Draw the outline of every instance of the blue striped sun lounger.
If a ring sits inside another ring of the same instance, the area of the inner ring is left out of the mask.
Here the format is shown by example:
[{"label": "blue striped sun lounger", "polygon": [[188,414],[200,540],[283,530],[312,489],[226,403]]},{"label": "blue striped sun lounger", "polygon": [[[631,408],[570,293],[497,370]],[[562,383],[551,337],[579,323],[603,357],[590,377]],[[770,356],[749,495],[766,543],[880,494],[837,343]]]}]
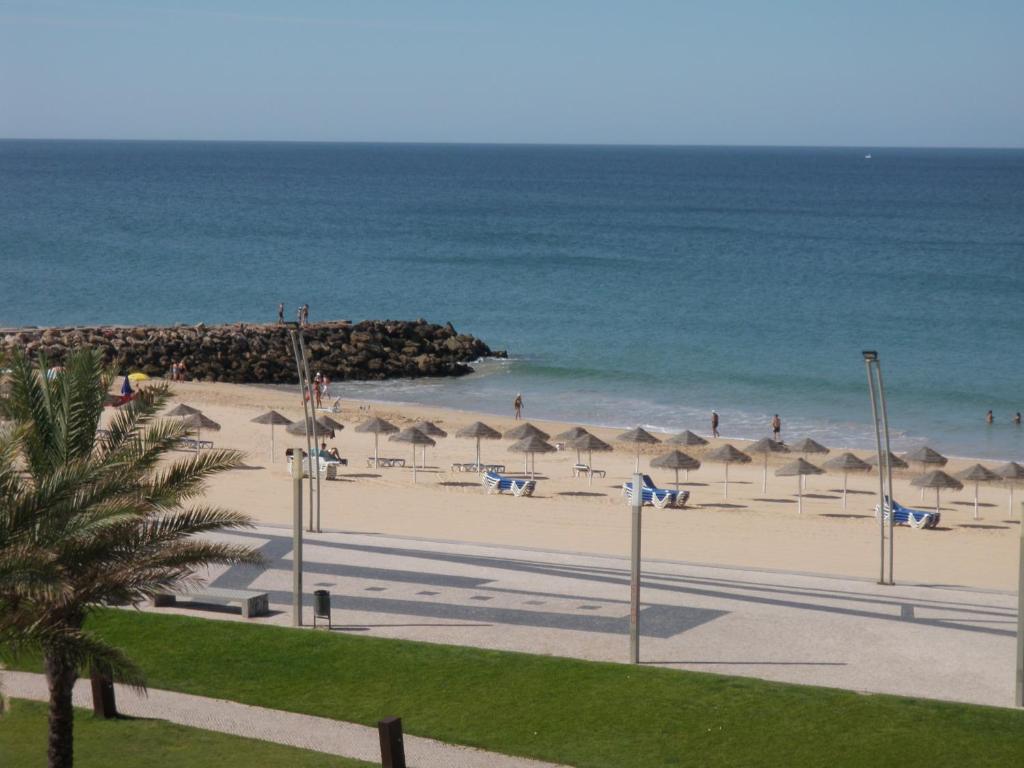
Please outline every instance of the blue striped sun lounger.
[{"label": "blue striped sun lounger", "polygon": [[[649,504],[659,509],[670,507],[680,508],[684,507],[689,498],[689,491],[680,491],[658,488],[649,476],[642,475],[643,485],[641,489],[643,505]],[[622,487],[622,492],[629,504],[633,502],[633,482],[625,482]]]},{"label": "blue striped sun lounger", "polygon": [[[897,502],[893,502],[893,524],[898,525],[906,525],[916,529],[934,529],[939,525],[942,515],[938,512],[913,509],[904,507]],[[889,500],[887,497],[884,512],[884,520],[889,521]],[[875,506],[875,517],[879,516],[880,512],[879,505]]]},{"label": "blue striped sun lounger", "polygon": [[526,496],[531,496],[536,488],[536,482],[533,480],[509,478],[493,472],[488,472],[481,475],[482,483],[487,490],[487,494],[496,493],[500,493],[508,491],[517,497]]}]

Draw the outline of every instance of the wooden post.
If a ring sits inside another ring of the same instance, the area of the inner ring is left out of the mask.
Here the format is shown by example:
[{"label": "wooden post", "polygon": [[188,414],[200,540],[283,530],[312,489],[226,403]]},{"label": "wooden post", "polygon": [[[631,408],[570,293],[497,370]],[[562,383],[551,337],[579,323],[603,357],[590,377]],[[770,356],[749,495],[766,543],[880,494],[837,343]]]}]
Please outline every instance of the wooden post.
[{"label": "wooden post", "polygon": [[106,719],[112,719],[118,717],[116,706],[115,693],[112,679],[107,675],[93,669],[90,674],[94,716]]},{"label": "wooden post", "polygon": [[388,717],[378,721],[378,728],[381,751],[381,762],[382,768],[406,768],[402,730],[401,717]]}]

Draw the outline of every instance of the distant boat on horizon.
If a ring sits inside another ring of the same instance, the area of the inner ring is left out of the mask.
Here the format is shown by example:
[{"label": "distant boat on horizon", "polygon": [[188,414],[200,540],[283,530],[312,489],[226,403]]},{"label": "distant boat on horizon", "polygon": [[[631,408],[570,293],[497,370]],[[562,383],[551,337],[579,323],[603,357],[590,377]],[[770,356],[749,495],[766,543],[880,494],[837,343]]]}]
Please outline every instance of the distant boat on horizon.
[{"label": "distant boat on horizon", "polygon": [[864,159],[872,159],[872,155],[869,153],[864,156]]}]

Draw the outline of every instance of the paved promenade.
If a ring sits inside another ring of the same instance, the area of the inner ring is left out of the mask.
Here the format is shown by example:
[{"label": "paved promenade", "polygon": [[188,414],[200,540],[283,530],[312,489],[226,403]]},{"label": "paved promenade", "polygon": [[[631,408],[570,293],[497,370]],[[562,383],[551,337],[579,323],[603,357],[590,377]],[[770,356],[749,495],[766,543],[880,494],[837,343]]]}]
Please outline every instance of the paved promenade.
[{"label": "paved promenade", "polygon": [[[871,581],[659,561],[644,564],[641,657],[646,664],[791,682],[1012,707],[1016,618],[1016,595],[946,586],[878,585]],[[311,622],[312,590],[327,589],[332,593],[335,631],[624,662],[628,653],[628,563],[626,559],[363,534],[326,533],[305,535],[305,622]],[[241,566],[211,573],[215,586],[258,589],[268,591],[273,615],[256,621],[291,623],[291,538],[289,529],[262,527],[221,538],[258,544],[271,564],[263,573]],[[208,607],[201,615],[237,618],[237,610],[211,612]]]}]

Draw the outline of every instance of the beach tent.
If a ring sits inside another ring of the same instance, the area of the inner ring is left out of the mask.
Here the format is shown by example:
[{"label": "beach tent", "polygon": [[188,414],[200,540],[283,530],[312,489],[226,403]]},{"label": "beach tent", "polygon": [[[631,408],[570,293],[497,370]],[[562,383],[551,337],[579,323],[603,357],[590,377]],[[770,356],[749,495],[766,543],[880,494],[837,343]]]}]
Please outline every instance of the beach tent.
[{"label": "beach tent", "polygon": [[1009,462],[996,470],[996,474],[1008,485],[1009,490],[1008,513],[1008,520],[1013,519],[1013,503],[1014,485],[1019,482],[1024,481],[1024,467],[1015,462]]},{"label": "beach tent", "polygon": [[825,462],[823,466],[826,469],[832,471],[841,471],[843,474],[843,484],[842,507],[845,512],[847,508],[847,481],[848,473],[852,471],[867,471],[871,468],[870,464],[862,460],[853,454],[847,452],[833,458]]},{"label": "beach tent", "polygon": [[704,455],[703,460],[722,463],[725,463],[724,489],[724,498],[728,499],[728,472],[730,463],[750,463],[752,460],[750,456],[734,447],[730,444],[726,443]]},{"label": "beach tent", "polygon": [[[605,452],[612,450],[612,446],[591,433],[587,432],[571,442],[572,447],[579,451],[586,450],[588,453],[588,467],[593,467],[592,460],[592,454],[594,451]],[[588,485],[592,486],[593,472],[588,472]]]},{"label": "beach tent", "polygon": [[964,486],[960,481],[940,470],[934,470],[911,480],[911,485],[922,488],[934,488],[936,492],[936,513],[940,513],[940,490],[945,489],[961,490]]},{"label": "beach tent", "polygon": [[531,435],[521,439],[509,446],[508,450],[514,452],[525,453],[527,466],[525,471],[529,471],[531,479],[535,479],[535,453],[547,453],[557,451],[554,447],[536,435]]},{"label": "beach tent", "polygon": [[374,467],[379,468],[379,435],[384,434],[393,434],[400,431],[398,427],[387,421],[378,417],[374,417],[356,426],[355,431],[361,433],[372,433],[374,436]]},{"label": "beach tent", "polygon": [[676,490],[679,490],[679,472],[681,469],[687,472],[692,469],[697,470],[701,465],[700,461],[688,455],[677,450],[673,450],[651,460],[650,464],[653,467],[671,469],[675,471],[675,484]]},{"label": "beach tent", "polygon": [[409,427],[389,436],[389,441],[402,442],[411,444],[413,453],[412,461],[413,465],[413,475],[414,483],[417,482],[416,446],[437,445],[433,439],[414,427]]},{"label": "beach tent", "polygon": [[137,382],[146,381],[150,380],[150,376],[142,372],[133,372],[128,375],[128,379],[133,382]]},{"label": "beach tent", "polygon": [[476,466],[479,471],[481,465],[481,456],[480,443],[481,439],[501,439],[501,433],[480,421],[477,421],[461,429],[456,432],[456,437],[463,438],[472,438],[476,440]]},{"label": "beach tent", "polygon": [[764,460],[763,473],[762,493],[766,493],[767,489],[768,463],[768,459],[769,455],[774,453],[781,454],[789,453],[790,449],[782,443],[769,438],[764,438],[746,447],[747,454],[763,455]]},{"label": "beach tent", "polygon": [[252,423],[263,424],[269,424],[271,433],[271,462],[273,462],[276,454],[275,437],[275,433],[274,429],[275,425],[282,425],[286,426],[292,423],[292,421],[275,410],[271,410],[250,420]]},{"label": "beach tent", "polygon": [[823,474],[824,470],[808,462],[802,458],[798,459],[776,470],[776,476],[798,476],[797,486],[798,504],[798,514],[802,514],[802,485],[801,480],[804,476],[814,474]]},{"label": "beach tent", "polygon": [[960,480],[974,483],[974,520],[979,519],[979,498],[978,493],[980,483],[996,482],[1001,479],[999,475],[980,464],[975,464],[970,467],[956,474],[956,478]]},{"label": "beach tent", "polygon": [[661,441],[656,437],[640,427],[636,427],[613,438],[618,442],[629,443],[634,443],[636,450],[636,455],[635,472],[639,472],[640,464],[640,446],[643,444],[656,444]]}]

